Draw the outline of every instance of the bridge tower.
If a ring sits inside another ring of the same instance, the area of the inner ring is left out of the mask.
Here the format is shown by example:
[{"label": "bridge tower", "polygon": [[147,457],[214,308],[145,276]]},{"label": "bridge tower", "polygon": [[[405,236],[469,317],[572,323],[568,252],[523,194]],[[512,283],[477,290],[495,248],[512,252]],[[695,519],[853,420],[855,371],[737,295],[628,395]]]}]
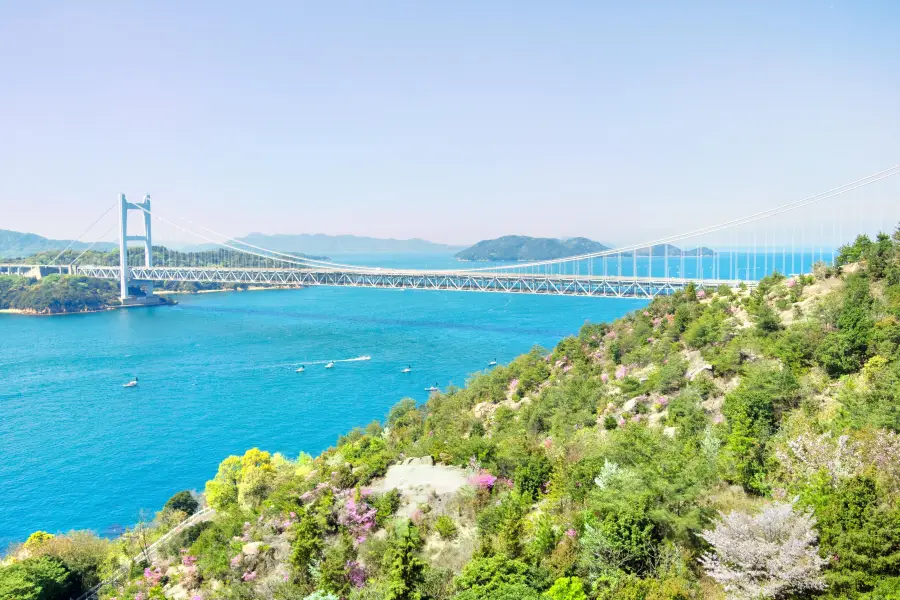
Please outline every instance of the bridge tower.
[{"label": "bridge tower", "polygon": [[[123,302],[129,298],[128,287],[130,281],[128,267],[128,260],[127,248],[130,241],[143,241],[145,252],[145,267],[152,267],[152,247],[151,224],[151,204],[149,194],[145,195],[141,202],[129,202],[124,194],[120,194],[119,198],[120,216],[120,237],[119,241],[120,257],[120,296]],[[143,215],[144,235],[128,235],[128,213],[132,210],[140,211]],[[152,282],[146,282],[148,296],[153,293]]]}]

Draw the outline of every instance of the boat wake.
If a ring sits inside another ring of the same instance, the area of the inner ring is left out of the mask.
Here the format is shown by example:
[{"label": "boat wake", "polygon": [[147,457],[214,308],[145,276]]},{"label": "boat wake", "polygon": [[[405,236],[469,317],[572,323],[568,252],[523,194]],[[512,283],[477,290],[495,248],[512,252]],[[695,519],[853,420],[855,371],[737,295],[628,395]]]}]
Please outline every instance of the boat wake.
[{"label": "boat wake", "polygon": [[291,364],[306,366],[333,363],[340,363],[353,362],[366,361],[371,360],[371,356],[365,355],[357,357],[344,359],[333,359],[310,361],[300,362]]}]

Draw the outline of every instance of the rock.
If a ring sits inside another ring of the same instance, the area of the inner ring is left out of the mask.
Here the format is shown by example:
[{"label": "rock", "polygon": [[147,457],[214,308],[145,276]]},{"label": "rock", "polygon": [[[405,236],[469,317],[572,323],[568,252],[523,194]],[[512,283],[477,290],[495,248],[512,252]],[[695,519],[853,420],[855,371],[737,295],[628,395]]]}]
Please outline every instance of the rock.
[{"label": "rock", "polygon": [[255,557],[259,552],[262,542],[251,542],[243,545],[241,552],[245,557]]},{"label": "rock", "polygon": [[676,427],[672,426],[668,426],[670,427],[665,427],[663,430],[663,434],[671,438],[674,438],[676,434]]},{"label": "rock", "polygon": [[172,600],[186,600],[189,598],[188,591],[184,587],[179,584],[170,587],[165,590],[165,596]]},{"label": "rock", "polygon": [[708,372],[712,375],[713,369],[712,365],[708,363],[705,363],[694,369],[689,369],[686,374],[686,378],[690,381],[692,381],[703,372]]},{"label": "rock", "polygon": [[647,399],[646,395],[636,397],[632,398],[624,403],[622,407],[622,411],[627,412],[633,412],[637,404],[645,402]]}]

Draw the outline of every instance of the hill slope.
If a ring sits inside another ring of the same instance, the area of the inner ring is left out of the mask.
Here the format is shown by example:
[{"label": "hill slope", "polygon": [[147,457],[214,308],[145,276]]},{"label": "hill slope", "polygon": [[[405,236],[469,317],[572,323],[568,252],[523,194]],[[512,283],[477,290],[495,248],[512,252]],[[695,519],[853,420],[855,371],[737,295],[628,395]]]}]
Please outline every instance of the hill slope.
[{"label": "hill slope", "polygon": [[[0,229],[0,258],[19,258],[42,252],[54,250],[61,250],[69,245],[72,240],[59,240],[51,239],[32,233],[25,233]],[[93,246],[99,250],[110,250],[116,247],[114,243],[100,242]],[[76,250],[88,247],[89,243],[76,242],[71,248]]]},{"label": "hill slope", "polygon": [[583,237],[572,238],[564,240],[552,238],[537,238],[526,236],[511,235],[489,240],[483,240],[470,247],[458,252],[455,256],[458,260],[471,261],[520,261],[547,260],[607,250],[607,246]]},{"label": "hill slope", "polygon": [[205,500],[217,511],[213,520],[183,530],[150,555],[144,572],[127,561],[196,507],[187,493],[174,496],[152,528],[129,531],[118,544],[74,536],[57,542],[37,533],[13,564],[0,568],[0,590],[50,576],[91,585],[109,564],[124,564],[124,578],[103,597],[289,599],[575,600],[729,598],[893,598],[900,587],[900,317],[900,232],[874,241],[862,238],[840,252],[844,273],[827,267],[795,280],[771,275],[755,289],[687,289],[609,324],[588,324],[549,352],[538,349],[472,379],[465,388],[434,394],[424,406],[402,399],[381,422],[351,431],[318,457],[293,460],[256,449],[225,459],[206,487]]}]

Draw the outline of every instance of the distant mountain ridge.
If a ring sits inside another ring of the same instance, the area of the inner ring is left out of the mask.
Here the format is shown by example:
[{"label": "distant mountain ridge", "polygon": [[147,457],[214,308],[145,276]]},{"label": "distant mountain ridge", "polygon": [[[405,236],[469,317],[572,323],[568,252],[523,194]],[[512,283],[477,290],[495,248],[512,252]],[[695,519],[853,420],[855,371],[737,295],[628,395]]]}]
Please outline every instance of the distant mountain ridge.
[{"label": "distant mountain ridge", "polygon": [[458,252],[455,256],[458,260],[467,261],[520,261],[547,260],[603,251],[610,248],[600,243],[583,237],[578,237],[566,239],[546,238],[536,238],[528,236],[514,235],[509,235],[494,239],[481,241],[470,247]]},{"label": "distant mountain ridge", "polygon": [[[41,252],[63,249],[70,244],[72,240],[59,240],[47,238],[36,234],[0,229],[0,258],[20,258]],[[110,250],[116,248],[117,244],[106,242],[98,242],[92,248],[99,250]],[[91,243],[75,242],[70,248],[74,250],[82,250],[88,247]]]},{"label": "distant mountain ridge", "polygon": [[[457,253],[455,257],[462,261],[523,261],[550,260],[599,252],[614,249],[601,243],[582,237],[562,239],[550,238],[538,238],[516,235],[509,235],[494,239],[481,241]],[[682,249],[670,244],[658,244],[652,246],[653,258],[689,256],[697,256],[698,248]],[[637,256],[648,256],[651,250],[646,247],[636,249]],[[699,251],[702,256],[713,256],[713,250],[702,246]],[[622,256],[633,256],[633,251],[623,251]]]},{"label": "distant mountain ridge", "polygon": [[[381,252],[412,253],[451,253],[462,247],[431,242],[417,238],[407,239],[379,238],[351,235],[303,234],[266,234],[255,232],[235,240],[281,252],[301,252],[307,254],[327,254]],[[206,245],[182,247],[183,250],[194,251],[204,249],[212,246]]]}]

